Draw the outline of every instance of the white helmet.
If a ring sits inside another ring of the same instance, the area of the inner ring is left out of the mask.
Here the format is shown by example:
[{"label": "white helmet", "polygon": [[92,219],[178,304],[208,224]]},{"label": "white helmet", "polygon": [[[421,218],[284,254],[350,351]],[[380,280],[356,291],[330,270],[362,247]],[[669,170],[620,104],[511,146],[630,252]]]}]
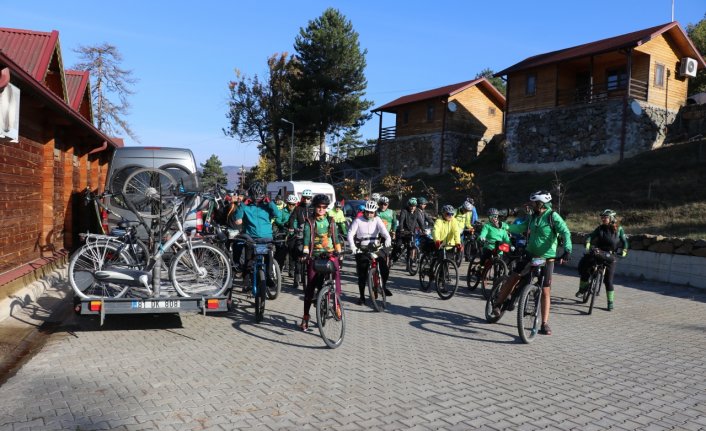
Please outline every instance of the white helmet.
[{"label": "white helmet", "polygon": [[295,194],[291,194],[287,197],[286,202],[289,204],[296,204],[300,201],[299,200]]},{"label": "white helmet", "polygon": [[373,200],[369,200],[371,201],[367,201],[364,208],[364,211],[372,212],[376,212],[378,209],[378,203]]},{"label": "white helmet", "polygon": [[473,207],[473,205],[469,202],[464,200],[463,207],[466,211],[472,211]]},{"label": "white helmet", "polygon": [[539,191],[532,193],[530,196],[530,201],[534,202],[538,201],[543,203],[547,203],[551,201],[552,199],[551,194],[547,191]]},{"label": "white helmet", "polygon": [[381,196],[378,201],[379,204],[384,205],[389,204],[389,198],[385,196]]},{"label": "white helmet", "polygon": [[381,196],[379,193],[373,193],[371,197],[371,200],[377,202],[378,202]]},{"label": "white helmet", "polygon": [[313,196],[313,192],[309,189],[305,189],[304,191],[303,189],[301,196],[304,197],[311,198]]}]

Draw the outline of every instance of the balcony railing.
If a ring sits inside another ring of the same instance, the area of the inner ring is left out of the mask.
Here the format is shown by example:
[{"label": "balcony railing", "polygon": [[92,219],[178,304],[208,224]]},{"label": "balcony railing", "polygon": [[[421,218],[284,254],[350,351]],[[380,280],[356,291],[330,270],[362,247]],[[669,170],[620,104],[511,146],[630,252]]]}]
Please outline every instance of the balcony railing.
[{"label": "balcony railing", "polygon": [[389,126],[391,127],[386,127],[381,129],[379,137],[381,141],[390,140],[394,140],[396,137],[396,126]]},{"label": "balcony railing", "polygon": [[627,80],[607,82],[608,83],[601,83],[569,89],[563,89],[558,91],[557,100],[557,106],[561,106],[584,103],[592,103],[606,100],[627,97],[631,97],[639,100],[646,101],[648,94],[648,83],[634,79],[630,79],[629,86]]}]

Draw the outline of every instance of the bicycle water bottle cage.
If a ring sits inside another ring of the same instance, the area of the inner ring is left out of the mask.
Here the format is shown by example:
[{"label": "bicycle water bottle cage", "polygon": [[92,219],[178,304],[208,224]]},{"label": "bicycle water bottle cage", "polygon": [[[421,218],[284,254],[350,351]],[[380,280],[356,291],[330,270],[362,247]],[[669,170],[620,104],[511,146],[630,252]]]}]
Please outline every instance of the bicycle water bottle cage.
[{"label": "bicycle water bottle cage", "polygon": [[531,266],[533,267],[537,267],[544,266],[546,263],[546,259],[542,258],[533,258],[531,262]]},{"label": "bicycle water bottle cage", "polygon": [[269,244],[256,244],[255,243],[254,248],[255,255],[267,255],[269,250]]}]

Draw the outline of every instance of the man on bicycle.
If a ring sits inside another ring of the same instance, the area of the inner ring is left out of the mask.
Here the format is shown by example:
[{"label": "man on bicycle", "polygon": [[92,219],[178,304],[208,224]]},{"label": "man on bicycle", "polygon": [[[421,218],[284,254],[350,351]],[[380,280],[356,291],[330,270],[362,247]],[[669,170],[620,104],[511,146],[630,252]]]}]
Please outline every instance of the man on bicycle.
[{"label": "man on bicycle", "polygon": [[[292,212],[289,219],[288,226],[289,237],[288,246],[293,261],[297,261],[302,256],[303,238],[303,229],[305,225],[312,216],[313,210],[310,205],[314,193],[309,189],[302,190],[301,200]],[[294,272],[293,288],[297,290],[300,271],[299,265],[295,265]]]},{"label": "man on bicycle", "polygon": [[404,249],[408,247],[412,239],[415,232],[423,229],[424,221],[420,211],[417,208],[417,198],[411,197],[407,202],[407,207],[402,209],[399,216],[399,223],[396,230],[396,238],[395,249],[392,258],[396,261],[399,257]]},{"label": "man on bicycle", "polygon": [[394,238],[394,233],[397,228],[398,220],[394,210],[389,208],[389,197],[382,196],[376,204],[379,205],[378,212],[378,216],[382,221],[388,233],[390,233],[391,237]]},{"label": "man on bicycle", "polygon": [[[340,269],[339,260],[331,255],[340,253],[342,245],[338,242],[338,234],[334,220],[326,215],[330,201],[329,197],[323,194],[318,194],[312,198],[312,205],[314,212],[314,216],[304,224],[303,233],[303,257],[309,257],[307,268],[307,282],[304,299],[304,313],[300,327],[303,331],[307,329],[310,317],[309,313],[315,290],[322,288],[323,280],[314,270],[314,259],[318,258],[323,255],[328,255],[335,269],[335,286],[337,294],[341,292]],[[337,315],[340,316],[340,310],[336,310]]]},{"label": "man on bicycle", "polygon": [[484,224],[478,237],[479,240],[483,245],[481,256],[481,261],[484,265],[488,264],[496,245],[502,243],[510,243],[510,238],[507,230],[508,225],[499,221],[499,211],[495,208],[490,208],[488,211],[488,222]]},{"label": "man on bicycle", "polygon": [[[377,244],[380,236],[384,238],[384,245],[389,248],[391,245],[391,237],[386,228],[383,221],[380,217],[375,215],[378,210],[378,205],[373,201],[369,201],[365,204],[363,217],[356,218],[353,222],[347,236],[347,239],[351,250],[355,255],[360,297],[357,305],[361,305],[365,303],[365,287],[368,276],[368,271],[369,265],[366,257],[361,254],[355,254],[357,250],[358,246],[368,246],[370,243]],[[386,285],[389,275],[389,268],[386,261],[386,253],[384,249],[377,252],[377,260],[382,278],[382,285],[387,296],[392,296],[392,292],[387,289]]]},{"label": "man on bicycle", "polygon": [[447,248],[456,248],[456,252],[460,252],[462,246],[458,224],[454,217],[455,213],[455,208],[451,205],[443,205],[441,213],[441,217],[436,220],[432,233],[432,237],[435,242],[437,250],[442,247]]},{"label": "man on bicycle", "polygon": [[462,238],[464,240],[473,233],[473,214],[474,206],[468,201],[464,201],[460,207],[456,210],[455,218],[459,226]]},{"label": "man on bicycle", "polygon": [[420,212],[423,219],[422,229],[429,229],[433,227],[434,223],[434,219],[427,211],[426,213],[426,208],[428,204],[428,200],[424,197],[418,197],[418,209]]},{"label": "man on bicycle", "polygon": [[[286,199],[285,207],[281,210],[280,215],[275,221],[275,226],[279,233],[285,232],[286,236],[286,240],[288,241],[290,235],[288,230],[289,220],[299,200],[295,194],[290,194]],[[287,243],[282,246],[278,246],[275,254],[275,258],[281,268],[283,268],[285,259],[289,250]],[[296,258],[292,255],[292,262]]]},{"label": "man on bicycle", "polygon": [[332,209],[328,211],[328,216],[333,218],[336,225],[338,229],[339,234],[343,235],[343,236],[347,235],[346,218],[342,208],[344,207],[342,201],[337,201]]},{"label": "man on bicycle", "polygon": [[[273,234],[271,219],[276,219],[280,216],[280,212],[276,205],[266,197],[264,188],[262,183],[254,181],[248,191],[248,199],[239,206],[234,215],[235,225],[244,227],[243,232],[249,236],[258,243],[267,243],[272,242]],[[246,280],[252,268],[254,259],[254,251],[252,246],[246,246],[245,251],[245,260],[246,264],[243,270],[243,279]],[[268,284],[272,281],[268,277]],[[272,262],[266,262],[269,266]]]},{"label": "man on bicycle", "polygon": [[550,302],[551,282],[558,240],[558,235],[563,236],[565,250],[560,259],[560,264],[569,260],[572,247],[570,231],[561,216],[553,210],[550,202],[552,198],[548,191],[538,191],[530,194],[530,202],[534,205],[533,213],[526,223],[509,225],[509,231],[513,233],[529,232],[525,257],[516,265],[515,270],[505,282],[500,290],[492,314],[497,317],[501,315],[500,306],[511,294],[522,277],[530,273],[532,260],[538,258],[546,259],[545,274],[542,289],[542,302],[541,306],[542,324],[539,333],[551,336],[552,332],[548,323],[550,308]]}]

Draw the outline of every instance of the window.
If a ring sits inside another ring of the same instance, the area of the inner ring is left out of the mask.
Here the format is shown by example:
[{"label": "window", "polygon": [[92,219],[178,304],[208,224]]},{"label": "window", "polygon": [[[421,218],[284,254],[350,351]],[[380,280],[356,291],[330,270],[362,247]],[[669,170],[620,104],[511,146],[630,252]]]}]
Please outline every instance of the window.
[{"label": "window", "polygon": [[607,89],[609,91],[614,90],[623,89],[627,87],[627,74],[625,68],[620,68],[618,69],[610,69],[606,71],[606,75]]},{"label": "window", "polygon": [[409,111],[404,111],[403,114],[403,123],[404,125],[408,124],[409,120]]},{"label": "window", "polygon": [[528,74],[526,77],[526,84],[525,95],[532,96],[536,94],[536,74]]},{"label": "window", "polygon": [[430,104],[427,105],[427,122],[433,122],[434,120],[434,105],[430,103]]},{"label": "window", "polygon": [[489,107],[488,110],[488,115],[491,116],[491,117],[496,115],[496,108],[494,107]]},{"label": "window", "polygon": [[663,64],[656,63],[655,67],[654,82],[654,86],[657,87],[664,87],[665,67]]}]

